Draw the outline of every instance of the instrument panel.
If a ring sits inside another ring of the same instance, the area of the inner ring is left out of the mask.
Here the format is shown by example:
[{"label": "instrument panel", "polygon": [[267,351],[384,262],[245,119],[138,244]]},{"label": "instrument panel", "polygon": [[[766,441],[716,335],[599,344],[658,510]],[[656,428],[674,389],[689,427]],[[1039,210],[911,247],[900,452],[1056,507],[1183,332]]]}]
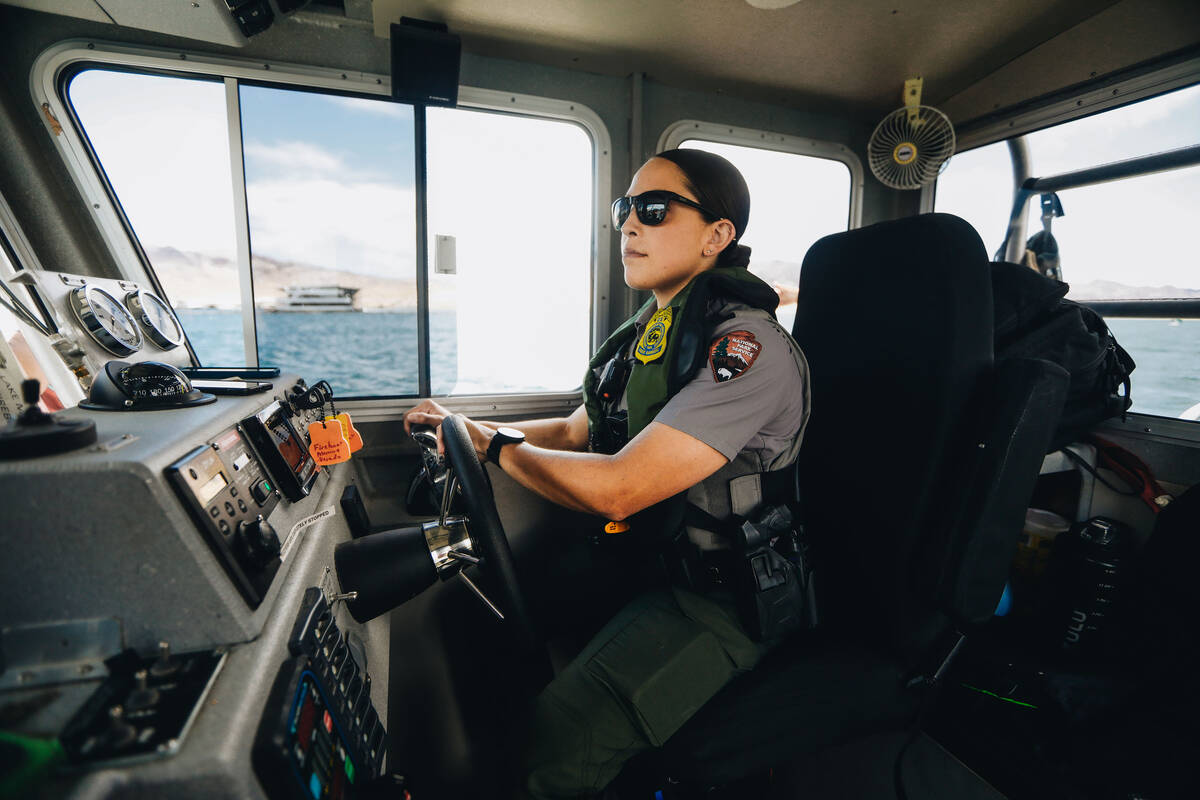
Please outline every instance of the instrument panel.
[{"label": "instrument panel", "polygon": [[[127,280],[37,270],[22,272],[9,283],[24,285],[31,306],[43,312],[50,327],[78,347],[71,354],[82,363],[71,362],[70,369],[83,368],[93,376],[99,375],[108,361],[117,358],[127,362],[158,361],[177,367],[192,366],[192,357],[186,345],[186,333],[167,300],[146,286]],[[55,392],[69,405],[71,397],[79,391],[75,376],[64,368],[60,356],[52,351],[49,344],[40,336],[30,341],[38,361],[45,370]]]},{"label": "instrument panel", "polygon": [[[0,580],[21,588],[6,606],[0,641],[7,659],[0,677],[0,707],[33,710],[6,728],[25,736],[53,738],[71,732],[70,766],[28,797],[107,798],[133,793],[148,796],[269,798],[294,796],[298,773],[309,791],[315,778],[349,798],[382,772],[385,757],[390,634],[386,618],[359,625],[348,616],[332,567],[334,546],[351,538],[338,499],[354,475],[347,464],[317,469],[308,452],[307,426],[321,414],[307,399],[312,390],[294,376],[280,376],[278,395],[222,396],[206,406],[115,412],[73,408],[58,413],[65,419],[86,419],[95,423],[99,441],[88,449],[0,463],[0,530],[5,530],[9,557],[0,562]],[[182,683],[162,671],[166,663],[196,665],[188,699],[176,693]],[[281,732],[292,755],[264,756],[262,736]],[[287,726],[310,718],[321,709],[304,742]],[[312,619],[314,630],[297,637],[301,619]],[[45,709],[33,700],[52,697],[58,699]]]},{"label": "instrument panel", "polygon": [[[281,563],[281,540],[267,518],[283,498],[296,503],[309,495],[320,471],[309,452],[307,425],[312,410],[297,408],[297,398],[307,395],[308,387],[298,380],[285,395],[272,401],[205,444],[195,448],[168,467],[165,474],[232,581],[251,608],[258,608]],[[293,424],[292,417],[299,417],[300,425]]]}]

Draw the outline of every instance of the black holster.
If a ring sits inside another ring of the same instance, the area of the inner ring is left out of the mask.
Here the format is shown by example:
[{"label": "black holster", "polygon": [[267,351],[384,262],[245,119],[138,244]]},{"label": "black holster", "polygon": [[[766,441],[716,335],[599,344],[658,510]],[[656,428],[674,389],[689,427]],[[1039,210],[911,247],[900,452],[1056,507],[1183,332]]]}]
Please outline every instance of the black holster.
[{"label": "black holster", "polygon": [[743,624],[752,637],[759,641],[782,638],[797,631],[816,627],[818,620],[812,564],[803,536],[803,527],[793,525],[792,515],[786,505],[766,507],[755,519],[744,521],[735,538],[735,547],[741,552],[735,581],[735,597]]},{"label": "black holster", "polygon": [[795,526],[787,505],[766,507],[754,520],[746,520],[735,530],[725,531],[733,546],[730,550],[702,552],[681,533],[667,562],[668,573],[673,583],[701,593],[725,590],[732,592],[744,629],[757,641],[779,639],[797,631],[816,627],[818,620],[812,564],[801,526]]}]

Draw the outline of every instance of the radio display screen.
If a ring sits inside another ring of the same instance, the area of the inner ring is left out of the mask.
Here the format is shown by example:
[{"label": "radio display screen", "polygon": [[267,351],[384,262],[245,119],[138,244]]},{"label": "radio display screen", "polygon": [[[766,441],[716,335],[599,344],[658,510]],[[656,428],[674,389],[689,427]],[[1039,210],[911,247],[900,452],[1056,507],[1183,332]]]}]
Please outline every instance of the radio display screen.
[{"label": "radio display screen", "polygon": [[295,502],[306,496],[318,473],[318,467],[309,452],[307,439],[295,426],[284,407],[276,401],[255,414],[242,420],[240,429],[253,447],[277,488],[289,499]]},{"label": "radio display screen", "polygon": [[271,436],[276,448],[294,474],[299,478],[302,476],[308,455],[285,416],[281,408],[271,415],[264,423]]},{"label": "radio display screen", "polygon": [[225,487],[228,482],[223,472],[217,472],[210,480],[196,490],[197,494],[197,498],[202,505],[207,505],[209,501]]}]

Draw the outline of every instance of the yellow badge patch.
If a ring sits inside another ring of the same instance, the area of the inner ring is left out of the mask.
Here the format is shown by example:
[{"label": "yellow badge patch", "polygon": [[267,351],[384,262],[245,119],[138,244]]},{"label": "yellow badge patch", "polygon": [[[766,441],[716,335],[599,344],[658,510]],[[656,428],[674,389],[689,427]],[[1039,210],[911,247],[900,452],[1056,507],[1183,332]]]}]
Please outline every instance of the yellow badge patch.
[{"label": "yellow badge patch", "polygon": [[672,323],[673,308],[669,306],[658,311],[651,317],[644,333],[639,342],[635,351],[636,358],[644,364],[648,363],[660,357],[665,349],[667,334]]}]

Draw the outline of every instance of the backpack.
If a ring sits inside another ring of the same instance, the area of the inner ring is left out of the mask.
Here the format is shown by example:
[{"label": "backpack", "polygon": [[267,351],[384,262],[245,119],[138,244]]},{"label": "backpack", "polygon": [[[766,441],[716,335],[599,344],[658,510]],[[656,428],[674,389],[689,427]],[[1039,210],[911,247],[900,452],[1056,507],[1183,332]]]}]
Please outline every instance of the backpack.
[{"label": "backpack", "polygon": [[1028,267],[1008,262],[993,262],[991,266],[994,309],[994,353],[996,362],[1009,358],[1031,358],[1046,359],[1067,369],[1070,375],[1067,399],[1048,452],[1052,452],[1081,437],[1100,421],[1123,414],[1131,405],[1129,376],[1135,367],[1133,359],[1116,341],[1102,317],[1090,308],[1064,298],[1069,289],[1068,284],[1041,275]]}]

